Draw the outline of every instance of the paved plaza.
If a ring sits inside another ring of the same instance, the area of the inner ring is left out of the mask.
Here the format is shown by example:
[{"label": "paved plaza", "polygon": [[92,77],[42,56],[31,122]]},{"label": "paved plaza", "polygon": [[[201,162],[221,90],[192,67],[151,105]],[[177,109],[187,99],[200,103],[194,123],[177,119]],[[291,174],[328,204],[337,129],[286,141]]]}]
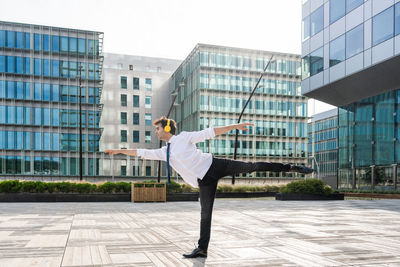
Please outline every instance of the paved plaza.
[{"label": "paved plaza", "polygon": [[193,250],[199,234],[199,202],[137,203],[0,203],[0,267],[63,266],[318,266],[400,266],[400,200],[295,201],[284,202],[267,199],[216,199],[211,240],[208,259],[184,259],[181,254]]}]

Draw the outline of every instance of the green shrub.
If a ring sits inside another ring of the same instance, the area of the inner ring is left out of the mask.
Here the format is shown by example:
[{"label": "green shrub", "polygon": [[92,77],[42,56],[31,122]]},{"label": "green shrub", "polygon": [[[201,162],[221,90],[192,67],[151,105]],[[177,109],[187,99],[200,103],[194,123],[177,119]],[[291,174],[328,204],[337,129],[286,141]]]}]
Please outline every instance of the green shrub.
[{"label": "green shrub", "polygon": [[199,191],[198,188],[195,188],[187,184],[183,184],[181,185],[182,191],[183,192],[187,193],[192,192],[197,192]]},{"label": "green shrub", "polygon": [[332,188],[330,187],[325,183],[320,180],[316,179],[308,179],[306,180],[296,181],[292,182],[281,188],[280,193],[292,193],[311,194],[328,195],[333,193],[334,192]]},{"label": "green shrub", "polygon": [[167,193],[182,193],[183,191],[183,190],[180,184],[174,181],[171,181],[169,185],[167,183],[167,189],[166,187]]},{"label": "green shrub", "polygon": [[20,188],[20,191],[23,192],[28,192],[32,193],[36,192],[37,182],[33,181],[24,181],[19,183],[21,184]]},{"label": "green shrub", "polygon": [[15,193],[19,192],[21,187],[21,183],[17,180],[8,180],[0,182],[0,193]]},{"label": "green shrub", "polygon": [[115,192],[115,183],[109,182],[105,182],[104,184],[97,186],[97,191],[104,193],[110,193]]},{"label": "green shrub", "polygon": [[57,183],[52,182],[48,182],[47,185],[47,192],[51,193],[56,192],[57,192]]},{"label": "green shrub", "polygon": [[232,185],[219,185],[217,188],[217,192],[221,193],[225,193],[232,192],[233,190],[233,189]]},{"label": "green shrub", "polygon": [[60,183],[55,183],[55,185],[56,191],[65,193],[72,192],[73,192],[73,190],[72,183],[66,182],[58,182]]},{"label": "green shrub", "polygon": [[96,191],[96,185],[94,185],[87,183],[79,183],[74,185],[74,192],[81,193],[90,193]]},{"label": "green shrub", "polygon": [[120,192],[127,193],[131,192],[131,183],[129,182],[118,182],[114,185],[116,185],[116,192]]}]

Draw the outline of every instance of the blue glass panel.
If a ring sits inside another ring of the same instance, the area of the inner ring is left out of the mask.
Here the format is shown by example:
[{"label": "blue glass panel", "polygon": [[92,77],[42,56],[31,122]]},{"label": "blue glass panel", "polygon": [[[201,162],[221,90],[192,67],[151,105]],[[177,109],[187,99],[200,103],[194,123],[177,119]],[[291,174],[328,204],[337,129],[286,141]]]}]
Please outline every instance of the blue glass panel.
[{"label": "blue glass panel", "polygon": [[59,109],[52,109],[52,126],[59,126]]},{"label": "blue glass panel", "polygon": [[26,100],[30,100],[31,99],[30,86],[30,82],[24,82],[24,92],[25,98]]},{"label": "blue glass panel", "polygon": [[319,8],[310,15],[310,19],[311,35],[312,36],[316,34],[322,30],[324,25],[324,6],[322,6]]},{"label": "blue glass panel", "polygon": [[13,31],[7,31],[7,44],[6,46],[10,48],[15,48],[15,32]]},{"label": "blue glass panel", "polygon": [[30,49],[30,33],[24,33],[25,39],[24,37],[25,41],[24,39],[25,42],[25,46],[24,44],[25,49]]},{"label": "blue glass panel", "polygon": [[363,4],[364,0],[346,0],[346,12],[348,13],[350,12],[362,4]]},{"label": "blue glass panel", "polygon": [[[41,150],[41,133],[39,132],[35,132],[33,133],[34,145],[34,150]],[[36,157],[35,158],[36,160]]]},{"label": "blue glass panel", "polygon": [[86,40],[84,39],[79,38],[78,41],[78,52],[81,53],[85,53],[86,51]]},{"label": "blue glass panel", "polygon": [[0,30],[0,47],[4,47],[6,42],[6,31],[2,30]]},{"label": "blue glass panel", "polygon": [[40,34],[36,34],[35,32],[34,37],[34,50],[41,50],[41,36]]},{"label": "blue glass panel", "polygon": [[400,32],[400,3],[397,3],[394,8],[394,13],[395,11],[394,15],[395,23],[395,35],[398,35]]},{"label": "blue glass panel", "polygon": [[43,100],[46,101],[50,101],[50,84],[43,84]]},{"label": "blue glass panel", "polygon": [[6,123],[11,124],[15,124],[15,107],[13,106],[6,106]]},{"label": "blue glass panel", "polygon": [[88,63],[88,77],[89,79],[94,80],[94,64],[92,63]]},{"label": "blue glass panel", "polygon": [[71,37],[69,39],[69,51],[72,52],[77,52],[77,38]]},{"label": "blue glass panel", "polygon": [[24,124],[26,125],[30,125],[31,123],[31,108],[29,107],[24,107]]},{"label": "blue glass panel", "polygon": [[59,65],[59,61],[57,60],[53,60],[51,61],[52,65],[52,77],[59,77],[60,71]]},{"label": "blue glass panel", "polygon": [[43,123],[42,125],[46,126],[50,126],[50,109],[48,108],[42,108],[43,114]]},{"label": "blue glass panel", "polygon": [[315,51],[310,54],[310,75],[312,76],[322,71],[323,71],[323,48],[321,48]]},{"label": "blue glass panel", "polygon": [[22,125],[24,120],[23,107],[21,106],[17,106],[16,109],[16,124],[20,124]]},{"label": "blue glass panel", "polygon": [[50,39],[49,35],[45,35],[47,34],[43,35],[43,51],[50,51]]},{"label": "blue glass panel", "polygon": [[8,131],[7,134],[7,148],[10,149],[15,149],[15,132],[13,131]]},{"label": "blue glass panel", "polygon": [[25,70],[24,68],[24,74],[31,74],[30,69],[30,58],[25,58],[25,62],[24,66]]},{"label": "blue glass panel", "polygon": [[54,101],[58,102],[60,98],[59,85],[55,84],[53,84],[52,87],[52,93],[51,97],[52,101]]},{"label": "blue glass panel", "polygon": [[6,93],[5,92],[5,87],[4,83],[5,83],[4,81],[0,80],[0,98],[5,98]]},{"label": "blue glass panel", "polygon": [[77,62],[74,62],[70,61],[69,64],[69,77],[72,78],[76,78],[77,76]]},{"label": "blue glass panel", "polygon": [[59,134],[57,133],[52,133],[52,150],[54,151],[58,151],[60,149],[59,142]]},{"label": "blue glass panel", "polygon": [[13,56],[7,56],[7,72],[10,73],[15,73],[15,64],[16,58]]},{"label": "blue glass panel", "polygon": [[94,46],[94,41],[92,40],[88,40],[88,52],[91,56],[92,55],[95,53]]},{"label": "blue glass panel", "polygon": [[364,44],[364,40],[363,33],[364,32],[363,28],[363,24],[360,25],[351,30],[346,33],[346,59],[351,57],[363,51]]},{"label": "blue glass panel", "polygon": [[59,52],[59,46],[60,48],[59,40],[59,36],[57,36],[53,35],[52,38],[52,51],[55,52]]},{"label": "blue glass panel", "polygon": [[394,9],[393,6],[373,17],[372,24],[372,42],[373,46],[374,46],[388,39],[393,37],[394,33],[394,18],[393,14]]},{"label": "blue glass panel", "polygon": [[330,42],[330,67],[331,67],[345,60],[345,35],[343,35]]},{"label": "blue glass panel", "polygon": [[50,76],[50,60],[48,59],[43,59],[42,64],[43,62],[43,76]]},{"label": "blue glass panel", "polygon": [[75,86],[70,86],[69,89],[69,102],[72,103],[77,103],[77,92],[78,94],[77,87]]},{"label": "blue glass panel", "polygon": [[[99,68],[99,64],[95,64],[95,76],[96,80],[99,80],[99,73],[100,75]],[[151,86],[151,78],[150,80],[150,88]]]},{"label": "blue glass panel", "polygon": [[41,108],[35,108],[37,107],[33,108],[34,115],[33,113],[34,119],[34,125],[41,126],[42,120],[42,115]]},{"label": "blue glass panel", "polygon": [[0,72],[5,72],[6,68],[6,62],[5,64],[6,56],[0,55]]},{"label": "blue glass panel", "polygon": [[24,49],[24,33],[22,32],[17,32],[16,35],[16,48],[22,49],[23,47]]},{"label": "blue glass panel", "polygon": [[34,61],[34,75],[41,75],[41,60],[37,58],[35,58]]},{"label": "blue glass panel", "polygon": [[68,52],[68,37],[63,36],[59,38],[61,38],[61,52]]},{"label": "blue glass panel", "polygon": [[24,132],[24,150],[31,150],[31,145],[30,141],[31,133],[29,132]]},{"label": "blue glass panel", "polygon": [[41,84],[39,83],[35,83],[34,86],[34,100],[42,100],[42,91]]},{"label": "blue glass panel", "polygon": [[19,99],[24,99],[24,83],[22,82],[16,82],[16,98]]},{"label": "blue glass panel", "polygon": [[68,61],[61,61],[61,77],[66,78],[68,78],[68,71],[69,67],[68,66]]},{"label": "blue glass panel", "polygon": [[19,74],[23,74],[24,72],[24,58],[22,57],[16,57],[16,73]]},{"label": "blue glass panel", "polygon": [[15,82],[13,81],[8,81],[6,82],[7,88],[7,93],[6,97],[11,99],[14,98],[15,98]]}]

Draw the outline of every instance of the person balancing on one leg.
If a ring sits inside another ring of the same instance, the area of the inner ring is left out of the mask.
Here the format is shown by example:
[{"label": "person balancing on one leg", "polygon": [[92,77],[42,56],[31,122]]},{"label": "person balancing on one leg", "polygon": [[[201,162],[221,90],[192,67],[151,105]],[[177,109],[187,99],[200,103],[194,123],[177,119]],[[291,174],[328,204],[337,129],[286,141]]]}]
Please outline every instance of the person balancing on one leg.
[{"label": "person balancing on one leg", "polygon": [[246,126],[255,125],[251,123],[243,123],[235,124],[219,127],[212,127],[196,132],[187,132],[183,131],[179,135],[175,135],[177,128],[174,120],[161,117],[153,122],[155,129],[155,133],[160,140],[164,141],[168,144],[159,149],[106,150],[105,153],[114,154],[123,154],[131,156],[139,156],[145,159],[167,161],[167,169],[169,165],[178,173],[179,173],[185,182],[196,188],[199,187],[199,191],[201,210],[200,237],[198,241],[198,246],[190,253],[182,255],[187,258],[207,257],[207,251],[210,239],[212,212],[218,181],[222,177],[235,174],[267,171],[278,172],[296,172],[306,174],[312,173],[313,169],[303,166],[278,163],[260,162],[246,162],[228,159],[216,158],[210,153],[203,153],[201,150],[197,149],[195,144],[225,133],[235,129],[248,131]]}]

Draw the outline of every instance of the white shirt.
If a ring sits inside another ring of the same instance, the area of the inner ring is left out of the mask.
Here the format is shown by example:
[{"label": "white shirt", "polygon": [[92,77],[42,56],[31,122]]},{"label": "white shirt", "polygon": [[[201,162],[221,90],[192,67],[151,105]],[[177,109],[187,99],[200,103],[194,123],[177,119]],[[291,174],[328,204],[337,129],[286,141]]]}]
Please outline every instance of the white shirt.
[{"label": "white shirt", "polygon": [[[196,188],[198,187],[197,178],[202,179],[209,169],[212,163],[212,155],[209,153],[204,153],[196,147],[195,143],[202,142],[207,139],[211,139],[215,137],[214,129],[212,127],[201,131],[195,132],[181,132],[178,136],[173,135],[170,139],[168,143],[170,143],[170,166],[181,175],[185,182]],[[154,160],[161,160],[166,161],[166,155],[167,147],[165,146],[159,149],[137,149],[137,155],[145,159]]]}]

